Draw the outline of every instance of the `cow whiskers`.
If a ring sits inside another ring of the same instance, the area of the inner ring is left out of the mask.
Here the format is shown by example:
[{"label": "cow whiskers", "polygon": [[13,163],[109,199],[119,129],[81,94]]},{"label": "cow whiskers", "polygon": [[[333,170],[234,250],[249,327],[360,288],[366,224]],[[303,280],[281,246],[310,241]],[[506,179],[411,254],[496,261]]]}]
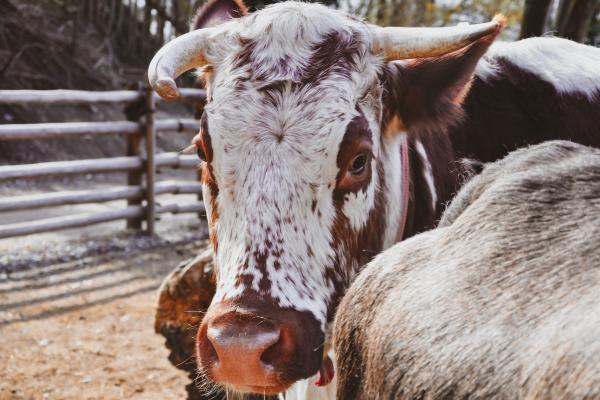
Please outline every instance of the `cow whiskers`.
[{"label": "cow whiskers", "polygon": [[203,368],[197,368],[197,374],[194,380],[194,384],[203,395],[209,398],[216,398],[218,394],[223,392],[224,388],[227,395],[227,388],[217,384],[212,381],[207,377],[206,370]]},{"label": "cow whiskers", "polygon": [[178,368],[183,365],[187,363],[195,358],[195,355],[190,355],[190,356],[181,362],[175,365],[176,368]]}]

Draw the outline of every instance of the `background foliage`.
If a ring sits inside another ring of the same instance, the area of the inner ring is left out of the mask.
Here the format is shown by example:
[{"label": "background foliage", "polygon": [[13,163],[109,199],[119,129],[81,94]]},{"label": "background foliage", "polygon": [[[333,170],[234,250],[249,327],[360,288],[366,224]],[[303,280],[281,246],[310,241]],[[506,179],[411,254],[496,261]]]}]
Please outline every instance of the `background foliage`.
[{"label": "background foliage", "polygon": [[[144,71],[152,55],[168,40],[187,31],[194,12],[205,0],[0,0],[0,88],[35,88],[39,89],[60,88],[99,89],[120,88],[142,81]],[[321,0],[331,7],[337,7],[360,16],[373,23],[392,26],[443,26],[466,22],[475,23],[489,20],[499,11],[509,19],[503,39],[512,40],[524,37],[552,34],[595,45],[600,45],[600,0]],[[274,2],[274,0],[246,0],[253,11]]]}]

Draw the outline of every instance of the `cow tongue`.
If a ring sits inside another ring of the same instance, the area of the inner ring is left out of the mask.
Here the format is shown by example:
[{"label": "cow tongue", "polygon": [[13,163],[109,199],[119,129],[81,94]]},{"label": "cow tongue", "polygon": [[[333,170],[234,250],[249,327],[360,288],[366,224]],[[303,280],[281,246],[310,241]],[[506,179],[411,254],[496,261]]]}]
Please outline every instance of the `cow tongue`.
[{"label": "cow tongue", "polygon": [[334,375],[334,368],[333,363],[329,356],[325,356],[322,362],[317,380],[313,383],[318,386],[325,386],[330,383],[333,379]]}]

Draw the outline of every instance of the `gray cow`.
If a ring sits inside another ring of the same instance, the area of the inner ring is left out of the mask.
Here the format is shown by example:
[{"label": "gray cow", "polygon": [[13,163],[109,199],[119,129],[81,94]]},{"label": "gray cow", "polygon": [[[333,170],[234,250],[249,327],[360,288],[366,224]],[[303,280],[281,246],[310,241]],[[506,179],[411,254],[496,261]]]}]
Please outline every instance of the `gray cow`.
[{"label": "gray cow", "polygon": [[600,399],[600,151],[561,140],[515,151],[501,161],[489,165],[463,188],[447,209],[437,229],[420,234],[382,253],[362,271],[340,304],[335,323],[334,341],[338,365],[338,399],[490,399]]}]

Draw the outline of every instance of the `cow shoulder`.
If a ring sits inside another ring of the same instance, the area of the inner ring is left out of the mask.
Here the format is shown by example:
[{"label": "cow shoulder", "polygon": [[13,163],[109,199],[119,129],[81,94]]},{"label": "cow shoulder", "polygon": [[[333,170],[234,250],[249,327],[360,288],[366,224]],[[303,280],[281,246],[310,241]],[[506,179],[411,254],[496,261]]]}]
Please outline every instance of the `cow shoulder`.
[{"label": "cow shoulder", "polygon": [[[587,153],[593,154],[597,151],[569,141],[550,141],[539,145],[522,148],[511,153],[506,157],[494,163],[486,164],[481,174],[476,175],[463,186],[460,191],[445,210],[438,225],[440,227],[449,226],[472,204],[487,190],[494,186],[501,186],[505,198],[518,202],[522,200],[521,194],[539,190],[542,195],[546,196],[545,202],[550,203],[560,200],[560,198],[553,199],[554,192],[543,191],[541,187],[542,183],[561,182],[559,175],[572,175],[573,169],[578,167],[578,161]],[[508,181],[512,184],[507,188],[501,181]]]}]

